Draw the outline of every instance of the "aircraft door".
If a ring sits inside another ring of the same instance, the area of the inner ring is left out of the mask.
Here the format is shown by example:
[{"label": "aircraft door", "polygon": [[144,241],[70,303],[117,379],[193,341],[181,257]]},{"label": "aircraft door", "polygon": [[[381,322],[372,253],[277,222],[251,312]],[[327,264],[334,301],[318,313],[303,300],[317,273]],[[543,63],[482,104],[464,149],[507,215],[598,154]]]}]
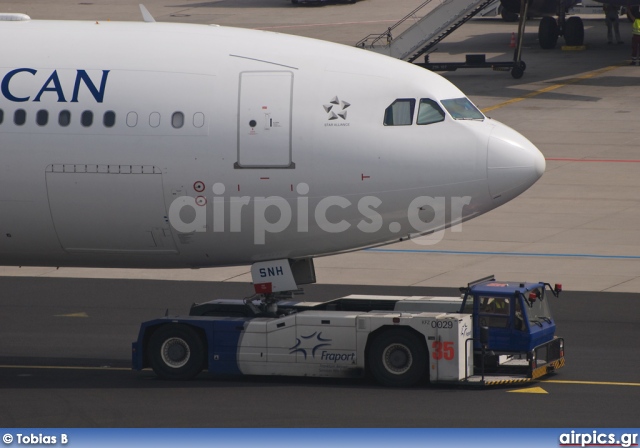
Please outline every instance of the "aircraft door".
[{"label": "aircraft door", "polygon": [[293,168],[291,138],[292,104],[293,73],[288,71],[272,71],[268,72],[244,72],[240,73],[238,128],[238,157],[235,168]]}]

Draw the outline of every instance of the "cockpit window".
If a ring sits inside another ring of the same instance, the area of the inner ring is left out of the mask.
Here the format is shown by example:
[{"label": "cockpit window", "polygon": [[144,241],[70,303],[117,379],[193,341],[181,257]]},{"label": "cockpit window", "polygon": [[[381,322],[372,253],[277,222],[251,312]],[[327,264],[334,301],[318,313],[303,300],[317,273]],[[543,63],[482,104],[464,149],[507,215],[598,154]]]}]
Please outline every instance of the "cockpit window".
[{"label": "cockpit window", "polygon": [[482,120],[486,117],[465,97],[461,98],[441,100],[441,102],[454,119],[459,120]]},{"label": "cockpit window", "polygon": [[419,104],[419,108],[417,120],[417,125],[426,125],[434,123],[443,121],[445,118],[445,113],[438,104],[434,101],[430,99],[421,99]]},{"label": "cockpit window", "polygon": [[413,117],[415,106],[415,99],[396,99],[390,106],[386,108],[384,118],[384,126],[397,126],[412,125]]}]

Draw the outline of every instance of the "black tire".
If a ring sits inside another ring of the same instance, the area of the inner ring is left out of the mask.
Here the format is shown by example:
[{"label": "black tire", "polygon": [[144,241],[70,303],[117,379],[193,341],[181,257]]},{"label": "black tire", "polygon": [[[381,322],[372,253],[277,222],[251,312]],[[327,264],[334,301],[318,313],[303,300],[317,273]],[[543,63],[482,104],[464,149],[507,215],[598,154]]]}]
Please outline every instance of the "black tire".
[{"label": "black tire", "polygon": [[511,74],[514,79],[521,79],[524,74],[524,70],[520,67],[513,67],[511,71]]},{"label": "black tire", "polygon": [[169,324],[158,328],[151,337],[148,345],[151,366],[158,377],[168,380],[188,380],[193,378],[201,372],[204,366],[205,352],[205,346],[201,338],[193,328],[182,324]]},{"label": "black tire", "polygon": [[392,329],[379,334],[371,343],[368,351],[367,364],[372,375],[377,382],[384,386],[391,387],[409,387],[414,386],[424,379],[426,375],[429,354],[423,337],[408,329]]},{"label": "black tire", "polygon": [[519,64],[514,66],[511,71],[511,74],[514,79],[521,79],[526,69],[526,64],[524,61],[520,61],[520,63]]},{"label": "black tire", "polygon": [[556,20],[552,17],[544,16],[541,20],[539,26],[538,36],[540,47],[543,49],[551,49],[555,48],[558,38],[558,26]]},{"label": "black tire", "polygon": [[580,46],[584,44],[584,26],[581,17],[571,17],[565,21],[565,29],[564,34],[565,42],[567,46]]},{"label": "black tire", "polygon": [[508,22],[517,22],[519,18],[519,14],[517,13],[510,12],[501,7],[501,11],[500,13],[503,20],[503,21]]}]

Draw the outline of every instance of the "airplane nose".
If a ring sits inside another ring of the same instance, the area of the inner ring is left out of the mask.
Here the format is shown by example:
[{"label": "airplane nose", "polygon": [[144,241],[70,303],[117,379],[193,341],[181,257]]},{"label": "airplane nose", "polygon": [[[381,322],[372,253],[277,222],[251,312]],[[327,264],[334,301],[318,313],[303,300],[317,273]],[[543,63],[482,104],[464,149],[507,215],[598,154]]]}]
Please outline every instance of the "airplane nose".
[{"label": "airplane nose", "polygon": [[543,155],[530,141],[520,134],[507,126],[497,122],[489,137],[488,148],[488,156],[487,163],[489,191],[493,199],[509,200],[519,195],[535,183],[545,171],[546,163]]}]

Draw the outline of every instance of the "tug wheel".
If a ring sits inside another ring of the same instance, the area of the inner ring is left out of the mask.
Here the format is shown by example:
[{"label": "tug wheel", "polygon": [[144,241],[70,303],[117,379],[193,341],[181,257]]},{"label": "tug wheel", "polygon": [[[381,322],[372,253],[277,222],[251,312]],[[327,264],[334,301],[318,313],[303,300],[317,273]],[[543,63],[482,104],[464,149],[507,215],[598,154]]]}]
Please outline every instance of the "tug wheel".
[{"label": "tug wheel", "polygon": [[149,343],[150,362],[154,371],[160,378],[170,380],[186,380],[191,379],[201,372],[204,366],[204,343],[196,331],[187,325],[179,324],[170,324],[161,327],[152,334]]},{"label": "tug wheel", "polygon": [[414,386],[424,378],[427,370],[427,363],[429,354],[423,337],[407,329],[392,329],[384,332],[376,337],[372,342],[368,352],[368,363],[371,373],[376,381],[385,386],[392,387],[407,387]]}]

